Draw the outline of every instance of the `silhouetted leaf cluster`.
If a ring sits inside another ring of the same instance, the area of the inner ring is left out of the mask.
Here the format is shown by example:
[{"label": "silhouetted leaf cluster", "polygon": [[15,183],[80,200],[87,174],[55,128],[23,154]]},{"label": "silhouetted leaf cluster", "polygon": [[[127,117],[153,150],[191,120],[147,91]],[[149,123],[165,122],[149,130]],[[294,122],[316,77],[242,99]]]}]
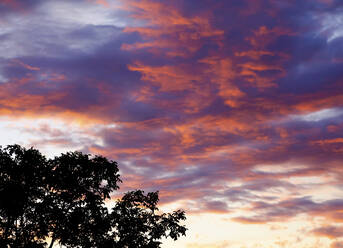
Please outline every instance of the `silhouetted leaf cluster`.
[{"label": "silhouetted leaf cluster", "polygon": [[185,213],[179,210],[172,213],[160,214],[157,207],[158,199],[158,192],[151,192],[145,195],[143,191],[139,190],[126,193],[121,199],[116,201],[112,209],[108,209],[105,205],[105,200],[110,198],[111,193],[119,188],[118,184],[120,180],[117,163],[100,156],[92,156],[78,152],[69,152],[53,159],[48,159],[35,149],[26,149],[18,145],[0,148],[0,247],[26,247],[30,248],[51,247],[57,243],[66,247],[143,248],[156,248],[160,247],[162,237],[170,237],[175,240],[181,235],[185,235],[186,229],[179,221],[185,220]]}]

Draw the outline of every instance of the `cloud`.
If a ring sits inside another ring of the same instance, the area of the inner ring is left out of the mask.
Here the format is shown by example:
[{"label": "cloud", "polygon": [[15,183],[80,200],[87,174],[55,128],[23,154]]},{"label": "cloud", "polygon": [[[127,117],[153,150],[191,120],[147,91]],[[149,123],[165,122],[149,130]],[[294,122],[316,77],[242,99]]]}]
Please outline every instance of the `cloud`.
[{"label": "cloud", "polygon": [[333,242],[330,247],[333,248],[339,248],[343,247],[343,242],[337,241],[335,242]]},{"label": "cloud", "polygon": [[[341,62],[342,58],[340,36],[327,42],[333,31],[324,31],[321,16],[334,17],[341,6],[338,1],[288,1],[215,1],[183,1],[167,2],[150,0],[121,2],[116,5],[115,1],[5,1],[1,6],[2,19],[0,81],[0,114],[5,117],[20,118],[53,118],[80,123],[81,134],[71,139],[68,132],[61,133],[52,126],[26,129],[38,136],[31,143],[38,146],[60,147],[69,145],[93,153],[99,153],[119,161],[126,185],[123,189],[143,188],[149,190],[161,189],[162,204],[182,200],[189,212],[212,212],[229,214],[246,209],[256,212],[255,216],[237,216],[235,220],[246,223],[262,223],[285,220],[302,214],[325,217],[329,220],[341,221],[340,202],[335,195],[322,196],[320,204],[314,197],[328,185],[336,188],[342,178],[342,117],[341,112],[343,95]],[[333,210],[325,215],[322,210],[326,207]],[[97,124],[98,128],[90,130],[90,126]],[[257,170],[262,165],[267,169]]]},{"label": "cloud", "polygon": [[340,226],[324,226],[312,230],[312,233],[317,236],[322,236],[327,237],[331,239],[340,238],[338,237],[343,237],[343,228]]},{"label": "cloud", "polygon": [[220,242],[208,244],[199,244],[195,243],[187,244],[186,248],[187,247],[192,248],[210,248],[208,247],[215,248],[227,248],[231,247],[231,246],[230,242],[226,241],[222,241],[224,242]]},{"label": "cloud", "polygon": [[[281,201],[274,204],[270,204],[265,202],[256,202],[252,204],[250,211],[257,213],[255,216],[249,217],[234,217],[233,220],[243,223],[254,224],[272,222],[280,222],[285,221],[296,216],[300,214],[307,214],[311,216],[319,216],[324,217],[328,220],[337,223],[341,223],[343,220],[341,213],[343,206],[343,201],[339,199],[335,199],[322,202],[318,203],[313,201],[308,197],[303,197],[287,200]],[[321,229],[314,229],[314,233],[323,235],[329,229],[325,228]],[[331,231],[336,231],[336,234],[333,233],[331,235],[339,235],[339,229],[332,228]],[[328,234],[324,235],[327,236]]]}]

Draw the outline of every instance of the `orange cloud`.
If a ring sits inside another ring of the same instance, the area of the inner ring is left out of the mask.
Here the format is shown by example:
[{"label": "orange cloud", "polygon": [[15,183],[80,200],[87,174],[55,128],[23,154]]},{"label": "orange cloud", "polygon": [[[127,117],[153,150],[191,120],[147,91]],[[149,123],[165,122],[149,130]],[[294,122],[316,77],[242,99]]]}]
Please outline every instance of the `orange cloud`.
[{"label": "orange cloud", "polygon": [[209,67],[206,69],[204,69],[206,74],[203,76],[213,83],[218,85],[219,91],[218,95],[225,99],[226,104],[232,107],[238,107],[239,103],[238,99],[246,95],[234,84],[234,80],[236,75],[235,71],[234,71],[232,62],[230,58],[211,57],[207,57],[200,60],[199,62],[206,64]]},{"label": "orange cloud", "polygon": [[186,248],[226,248],[231,247],[231,244],[227,241],[219,242],[221,241],[214,243],[203,244],[195,243],[191,243],[187,244]]},{"label": "orange cloud", "polygon": [[109,7],[110,6],[108,2],[105,0],[96,0],[96,3],[102,5],[106,7]]},{"label": "orange cloud", "polygon": [[343,100],[343,96],[340,92],[336,92],[338,93],[330,95],[320,94],[322,93],[312,94],[306,95],[301,97],[301,102],[295,105],[295,109],[304,112],[310,112],[322,109],[326,109],[329,108],[342,106]]},{"label": "orange cloud", "polygon": [[165,48],[172,49],[165,55],[176,56],[174,55],[186,56],[186,54],[191,54],[195,52],[200,48],[204,38],[209,38],[220,41],[220,37],[225,33],[222,30],[216,29],[211,26],[208,15],[189,17],[184,16],[178,9],[173,6],[166,3],[159,2],[155,2],[147,0],[140,1],[134,0],[129,0],[124,2],[124,4],[129,11],[131,11],[134,18],[140,20],[147,22],[147,25],[142,27],[129,27],[125,28],[124,32],[137,32],[148,41],[133,44],[125,44],[121,47],[126,50],[146,48],[150,47]]},{"label": "orange cloud", "polygon": [[343,143],[343,138],[336,138],[332,139],[328,139],[315,141],[312,143],[317,144],[323,145],[327,144],[330,144]]},{"label": "orange cloud", "polygon": [[38,71],[41,69],[38,67],[31,66],[27,64],[26,64],[23,62],[17,59],[13,59],[12,62],[13,62],[20,65],[21,66],[29,70],[34,71]]},{"label": "orange cloud", "polygon": [[258,60],[259,59],[263,56],[274,56],[275,54],[276,53],[264,50],[256,51],[258,50],[251,50],[249,51],[237,52],[236,51],[235,56],[242,57],[248,57],[254,60]]},{"label": "orange cloud", "polygon": [[341,226],[322,226],[322,227],[312,230],[312,233],[317,236],[322,236],[327,237],[331,239],[335,239],[341,237],[343,237],[343,227]]},{"label": "orange cloud", "polygon": [[159,86],[159,91],[181,91],[193,88],[194,81],[199,81],[201,78],[201,76],[194,73],[188,72],[186,68],[184,68],[188,65],[168,66],[148,66],[138,62],[133,65],[129,65],[128,68],[133,71],[138,71],[142,73],[142,80],[148,81],[153,83]]},{"label": "orange cloud", "polygon": [[263,48],[275,40],[279,37],[283,35],[286,35],[291,36],[295,35],[294,31],[291,30],[287,28],[280,27],[276,27],[269,29],[268,27],[264,26],[260,26],[258,29],[253,31],[253,35],[249,37],[246,38],[250,43],[253,47],[259,48]]}]

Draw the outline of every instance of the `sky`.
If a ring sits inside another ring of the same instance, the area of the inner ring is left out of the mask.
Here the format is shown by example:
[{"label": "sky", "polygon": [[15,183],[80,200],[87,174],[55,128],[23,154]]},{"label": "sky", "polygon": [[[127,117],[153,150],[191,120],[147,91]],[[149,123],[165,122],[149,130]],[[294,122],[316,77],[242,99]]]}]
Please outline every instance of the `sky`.
[{"label": "sky", "polygon": [[136,189],[160,192],[160,208],[166,212],[181,208],[186,211],[187,236],[176,241],[164,240],[163,248],[343,248],[343,0],[86,0],[0,0],[0,144],[4,146],[15,143],[36,148],[51,157],[67,151],[77,150],[92,154],[100,154],[118,162],[122,181],[121,192]]}]

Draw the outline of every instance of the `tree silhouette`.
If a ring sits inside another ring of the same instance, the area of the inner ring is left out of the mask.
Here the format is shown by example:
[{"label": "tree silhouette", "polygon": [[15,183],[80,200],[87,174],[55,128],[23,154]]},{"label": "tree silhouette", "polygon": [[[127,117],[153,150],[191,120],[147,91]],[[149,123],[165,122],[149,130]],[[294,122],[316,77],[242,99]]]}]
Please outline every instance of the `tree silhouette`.
[{"label": "tree silhouette", "polygon": [[111,210],[105,206],[105,200],[110,198],[110,194],[119,188],[117,183],[121,182],[117,163],[101,156],[92,156],[78,152],[69,152],[53,159],[48,159],[35,149],[26,149],[18,145],[12,145],[0,149],[0,247],[50,248],[57,243],[65,247],[93,247],[116,248],[156,248],[160,247],[162,237],[170,237],[176,241],[181,235],[185,235],[186,229],[179,221],[185,220],[185,213],[179,210],[172,213],[160,213],[157,207],[158,199],[158,192],[151,192],[147,194],[140,190],[129,192],[116,202]]}]

